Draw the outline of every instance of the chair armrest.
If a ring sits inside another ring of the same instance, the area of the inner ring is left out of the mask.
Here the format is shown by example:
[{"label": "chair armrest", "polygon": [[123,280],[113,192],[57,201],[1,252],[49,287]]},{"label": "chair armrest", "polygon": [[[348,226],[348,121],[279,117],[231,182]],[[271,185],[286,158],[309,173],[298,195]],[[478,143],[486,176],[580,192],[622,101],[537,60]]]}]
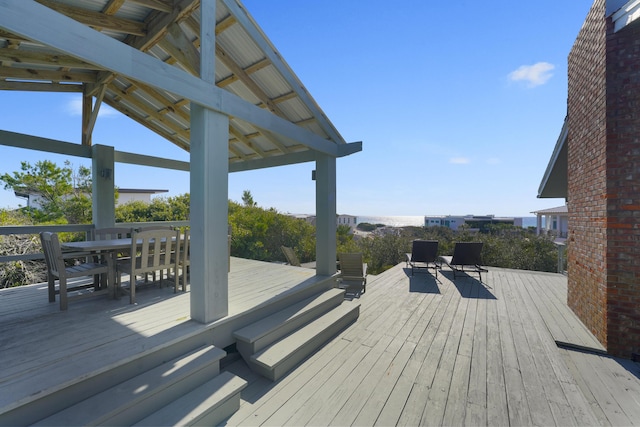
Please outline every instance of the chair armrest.
[{"label": "chair armrest", "polygon": [[65,259],[82,258],[95,255],[96,254],[88,251],[78,252],[64,252],[63,250],[62,254],[62,258]]}]

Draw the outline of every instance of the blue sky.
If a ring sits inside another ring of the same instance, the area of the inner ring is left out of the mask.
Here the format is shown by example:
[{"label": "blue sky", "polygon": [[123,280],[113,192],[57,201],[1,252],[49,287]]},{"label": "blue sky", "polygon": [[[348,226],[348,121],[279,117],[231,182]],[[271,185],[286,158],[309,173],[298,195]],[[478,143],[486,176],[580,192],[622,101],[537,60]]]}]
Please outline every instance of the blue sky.
[{"label": "blue sky", "polygon": [[[337,213],[360,215],[420,215],[493,214],[505,216],[530,216],[531,211],[562,205],[563,199],[536,199],[537,190],[566,115],[567,81],[567,56],[593,0],[539,0],[535,2],[458,0],[453,2],[414,0],[390,3],[378,0],[244,0],[243,3],[347,142],[363,141],[363,151],[338,160]],[[0,129],[80,143],[80,95],[0,92]],[[276,208],[279,212],[314,213],[315,191],[311,175],[314,163],[230,174],[229,199],[240,201],[243,190],[250,190],[259,206]],[[124,116],[104,108],[92,136],[95,143],[115,146],[116,150],[148,154],[188,161],[188,154]],[[118,187],[167,189],[172,197],[189,191],[188,173],[117,164],[114,176]],[[21,161],[53,160],[62,166],[64,157],[0,146],[0,173],[19,171]],[[14,207],[23,202],[10,192],[0,188],[0,207]],[[90,165],[87,159],[71,158],[73,165]]]}]

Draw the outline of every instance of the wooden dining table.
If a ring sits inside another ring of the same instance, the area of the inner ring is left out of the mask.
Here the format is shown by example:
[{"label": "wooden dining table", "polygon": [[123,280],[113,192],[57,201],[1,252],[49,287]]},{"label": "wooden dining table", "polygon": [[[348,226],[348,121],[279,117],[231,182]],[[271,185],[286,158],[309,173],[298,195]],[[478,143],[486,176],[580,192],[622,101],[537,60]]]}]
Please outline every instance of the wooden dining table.
[{"label": "wooden dining table", "polygon": [[[107,254],[112,257],[113,262],[111,264],[114,271],[112,277],[116,277],[117,271],[117,256],[118,252],[131,249],[132,242],[132,238],[121,238],[119,239],[91,240],[61,243],[61,247],[64,249],[83,252],[89,252],[96,255],[100,254],[103,255]],[[117,297],[115,284],[107,284],[111,297]],[[142,240],[138,240],[138,245],[142,245]]]},{"label": "wooden dining table", "polygon": [[[119,239],[93,240],[70,242],[61,242],[61,248],[74,251],[87,252],[98,255],[106,255],[112,257],[112,262],[110,263],[113,275],[111,277],[116,277],[117,271],[117,252],[130,249],[132,242],[131,238],[123,238]],[[117,290],[115,284],[107,283],[105,284],[101,284],[101,287],[106,286],[109,290],[109,294],[111,298],[115,298]]]}]

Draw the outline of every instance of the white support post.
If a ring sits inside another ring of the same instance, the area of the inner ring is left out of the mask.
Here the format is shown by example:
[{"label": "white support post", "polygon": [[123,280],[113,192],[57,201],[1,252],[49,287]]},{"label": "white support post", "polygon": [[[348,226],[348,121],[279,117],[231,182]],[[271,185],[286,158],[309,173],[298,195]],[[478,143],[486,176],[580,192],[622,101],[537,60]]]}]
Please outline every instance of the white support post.
[{"label": "white support post", "polygon": [[317,275],[333,275],[336,271],[336,243],[336,158],[326,155],[318,154],[316,161],[316,271]]},{"label": "white support post", "polygon": [[[228,220],[228,132],[229,120],[227,116],[193,103],[191,109],[190,182],[191,268],[191,287],[190,298],[192,319],[202,323],[208,323],[228,315],[228,250],[227,242]],[[201,0],[201,79],[214,85],[215,68],[215,0]]]},{"label": "white support post", "polygon": [[114,227],[115,221],[115,208],[114,177],[115,172],[114,163],[114,148],[110,146],[100,145],[92,145],[92,204],[93,222],[96,228]]}]

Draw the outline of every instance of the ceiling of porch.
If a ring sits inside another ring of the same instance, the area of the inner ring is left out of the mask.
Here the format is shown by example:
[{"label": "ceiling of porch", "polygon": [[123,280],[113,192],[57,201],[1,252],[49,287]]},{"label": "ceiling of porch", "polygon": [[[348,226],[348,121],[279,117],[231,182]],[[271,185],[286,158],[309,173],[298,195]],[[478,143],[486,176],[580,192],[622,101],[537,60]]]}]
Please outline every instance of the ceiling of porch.
[{"label": "ceiling of porch", "polygon": [[[85,102],[105,103],[187,151],[190,146],[190,101],[186,99],[65,54],[45,45],[11,33],[0,27],[0,90],[64,92],[85,93]],[[217,0],[216,13],[215,79],[217,86],[332,143],[345,144],[344,140],[238,0]],[[200,68],[200,0],[35,0],[40,4],[79,22],[194,76],[198,76]],[[276,156],[299,153],[311,150],[307,145],[257,127],[236,117],[229,117],[229,164],[270,158]],[[84,126],[90,131],[91,119],[86,117]],[[84,110],[93,110],[90,103]],[[91,144],[88,137],[84,144]]]}]

